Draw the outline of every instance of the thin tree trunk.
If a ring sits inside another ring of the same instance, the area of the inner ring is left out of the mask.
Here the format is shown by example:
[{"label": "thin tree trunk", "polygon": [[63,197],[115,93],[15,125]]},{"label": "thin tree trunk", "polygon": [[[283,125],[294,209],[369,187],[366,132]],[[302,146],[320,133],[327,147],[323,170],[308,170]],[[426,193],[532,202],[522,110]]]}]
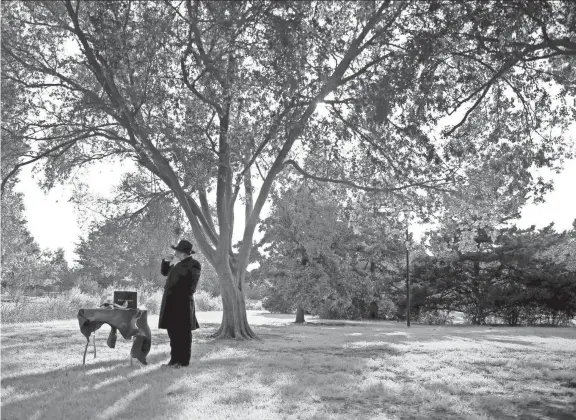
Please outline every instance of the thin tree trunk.
[{"label": "thin tree trunk", "polygon": [[304,314],[305,316],[304,309],[301,303],[299,303],[297,309],[296,314],[296,318],[295,323],[304,323],[305,321]]},{"label": "thin tree trunk", "polygon": [[251,177],[251,172],[250,168],[248,168],[244,177],[245,199],[246,199],[245,212],[245,223],[247,223],[250,217],[253,207],[253,195]]}]

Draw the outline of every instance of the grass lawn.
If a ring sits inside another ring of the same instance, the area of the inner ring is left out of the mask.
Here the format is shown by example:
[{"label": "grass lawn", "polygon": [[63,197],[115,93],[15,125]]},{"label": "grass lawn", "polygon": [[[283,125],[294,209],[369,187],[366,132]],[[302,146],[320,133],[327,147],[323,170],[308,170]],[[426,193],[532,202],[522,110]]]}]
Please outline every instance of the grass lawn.
[{"label": "grass lawn", "polygon": [[249,320],[263,341],[239,342],[215,342],[209,338],[221,319],[221,312],[199,312],[198,319],[203,328],[193,334],[193,360],[189,368],[174,370],[159,367],[170,357],[166,330],[157,330],[157,316],[149,316],[153,339],[148,367],[136,361],[130,368],[128,357],[131,342],[118,337],[116,349],[109,349],[105,343],[110,327],[104,326],[97,333],[97,359],[88,351],[86,366],[81,366],[85,339],[80,333],[77,321],[3,325],[1,343],[2,392],[1,399],[1,419],[183,419],[206,420],[231,419],[433,419],[576,419],[576,328],[528,328],[413,325],[410,329],[396,322],[337,322],[333,325],[293,325],[294,315],[274,315],[250,310]]}]

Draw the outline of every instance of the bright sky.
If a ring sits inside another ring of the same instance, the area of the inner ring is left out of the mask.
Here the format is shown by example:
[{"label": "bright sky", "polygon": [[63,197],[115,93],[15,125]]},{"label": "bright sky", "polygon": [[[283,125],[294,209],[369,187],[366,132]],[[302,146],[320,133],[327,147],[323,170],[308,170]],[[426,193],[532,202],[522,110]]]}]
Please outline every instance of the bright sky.
[{"label": "bright sky", "polygon": [[[79,237],[83,233],[78,223],[79,215],[73,204],[69,202],[72,187],[58,186],[45,195],[33,179],[30,167],[24,167],[19,176],[20,181],[15,190],[24,192],[24,201],[29,230],[40,246],[54,250],[60,247],[64,249],[67,260],[72,264],[75,257],[74,249]],[[528,227],[532,225],[542,227],[554,222],[558,231],[571,228],[572,222],[576,217],[576,159],[566,162],[564,171],[560,174],[548,175],[555,181],[555,189],[547,197],[547,202],[539,205],[528,204],[522,211],[522,216],[517,223],[519,227]],[[94,167],[82,181],[87,182],[92,193],[107,195],[112,187],[117,184],[123,171],[121,165],[101,164]],[[235,210],[235,219],[234,242],[242,239],[244,224],[244,209],[239,201]],[[72,54],[79,52],[76,41],[69,40],[65,48]],[[424,230],[424,226],[410,226],[416,240],[420,237]],[[260,217],[265,217],[269,207],[266,204]],[[321,104],[317,110],[321,113],[326,112]],[[451,118],[456,119],[462,116],[454,114]],[[256,230],[255,239],[261,237]]]},{"label": "bright sky", "polygon": [[[24,194],[25,213],[28,223],[28,228],[40,247],[54,250],[61,247],[65,250],[65,257],[71,265],[76,256],[74,252],[75,246],[81,235],[85,235],[79,222],[81,214],[69,200],[72,195],[73,188],[69,186],[57,186],[46,195],[37,184],[37,180],[32,177],[31,167],[24,167],[19,176],[19,182],[14,189]],[[90,169],[85,176],[77,178],[89,185],[91,194],[110,196],[113,187],[119,183],[122,174],[126,169],[126,165],[101,163]],[[233,243],[242,240],[245,214],[243,205],[238,201],[235,210],[235,217],[236,223],[234,232]],[[261,214],[264,218],[269,207],[265,205]],[[262,236],[256,231],[254,236],[257,241]]]},{"label": "bright sky", "polygon": [[[67,260],[72,263],[75,256],[74,252],[75,244],[82,232],[78,223],[78,214],[72,203],[68,202],[71,195],[71,188],[59,186],[45,195],[32,178],[30,168],[25,168],[20,175],[20,181],[15,190],[24,192],[24,201],[29,230],[41,247],[54,250],[60,247],[64,248]],[[519,227],[528,227],[533,224],[540,228],[554,221],[557,231],[570,229],[573,221],[576,217],[576,158],[566,162],[563,172],[558,175],[552,175],[555,183],[554,191],[548,194],[546,202],[538,205],[530,204],[523,209],[522,216],[518,222]],[[120,180],[120,168],[109,165],[100,165],[91,170],[86,179],[94,193],[105,194]],[[236,213],[235,241],[240,240],[243,232],[243,209],[239,203]],[[412,229],[417,237],[420,232],[415,225]]]}]

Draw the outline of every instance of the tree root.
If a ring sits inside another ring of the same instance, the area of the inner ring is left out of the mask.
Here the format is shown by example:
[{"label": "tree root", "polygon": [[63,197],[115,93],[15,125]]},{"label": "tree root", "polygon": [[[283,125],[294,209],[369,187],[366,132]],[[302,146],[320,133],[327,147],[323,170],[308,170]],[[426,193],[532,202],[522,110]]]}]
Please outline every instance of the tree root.
[{"label": "tree root", "polygon": [[239,331],[229,328],[224,328],[222,324],[217,331],[213,334],[210,337],[216,340],[250,340],[254,339],[262,341],[262,340],[249,326],[245,326]]}]

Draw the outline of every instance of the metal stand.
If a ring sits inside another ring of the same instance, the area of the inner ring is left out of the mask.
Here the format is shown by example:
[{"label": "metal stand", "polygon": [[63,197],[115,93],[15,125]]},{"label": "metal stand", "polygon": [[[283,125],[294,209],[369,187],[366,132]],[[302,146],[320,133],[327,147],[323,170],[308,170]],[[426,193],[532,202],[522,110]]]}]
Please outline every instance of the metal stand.
[{"label": "metal stand", "polygon": [[[130,353],[130,366],[134,365],[133,364],[132,348],[131,346]],[[133,343],[135,339],[135,338],[133,335],[132,340]]]},{"label": "metal stand", "polygon": [[87,350],[89,343],[89,338],[87,338],[87,342],[85,348],[83,356],[83,365],[85,365],[85,362]]},{"label": "metal stand", "polygon": [[[85,365],[85,362],[87,350],[90,342],[90,338],[88,337],[84,352],[83,359],[83,365]],[[96,331],[94,331],[93,345],[94,353],[94,358],[96,358]]]}]

